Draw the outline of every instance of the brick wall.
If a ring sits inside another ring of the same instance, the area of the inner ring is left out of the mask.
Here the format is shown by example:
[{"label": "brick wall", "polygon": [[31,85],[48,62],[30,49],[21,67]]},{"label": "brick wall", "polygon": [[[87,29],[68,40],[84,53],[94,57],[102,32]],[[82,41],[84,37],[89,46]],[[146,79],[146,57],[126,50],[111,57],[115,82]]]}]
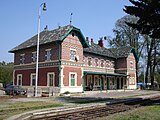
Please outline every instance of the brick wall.
[{"label": "brick wall", "polygon": [[77,86],[81,86],[82,82],[82,78],[80,77],[82,77],[82,73],[81,68],[71,67],[69,67],[65,66],[63,70],[63,76],[64,74],[63,83],[64,86],[69,86],[69,72],[72,72],[77,73]]},{"label": "brick wall", "polygon": [[[115,68],[115,59],[113,59],[105,57],[92,54],[86,53],[84,53],[84,59],[83,57],[84,61],[84,65],[88,67],[89,67],[101,68],[107,70],[114,70]],[[88,58],[91,58],[91,61],[92,65],[90,66],[88,64]],[[105,66],[103,68],[101,66],[101,60],[105,61],[104,62],[103,66]],[[98,66],[96,66],[95,58],[96,59],[98,59]]]},{"label": "brick wall", "polygon": [[127,68],[127,62],[126,58],[120,58],[116,60],[116,69],[122,69]]},{"label": "brick wall", "polygon": [[71,49],[76,50],[76,55],[80,56],[79,57],[79,61],[77,62],[83,62],[83,49],[82,44],[79,39],[78,35],[75,33],[74,34],[76,35],[72,36],[72,33],[70,34],[63,40],[62,44],[61,59],[69,61],[67,60],[70,60],[70,51]]},{"label": "brick wall", "polygon": [[133,68],[134,71],[136,68],[136,63],[135,58],[133,54],[134,53],[130,53],[130,54],[127,59],[127,68],[129,69]]},{"label": "brick wall", "polygon": [[[53,45],[53,43],[51,44],[42,45],[40,46],[39,57],[39,62],[45,62],[45,57],[46,51],[44,50],[48,49],[51,49],[51,60],[57,60],[58,58],[58,46],[55,42]],[[32,63],[32,52],[36,52],[37,48],[36,50],[36,45],[35,47],[22,50],[16,52],[14,58],[14,63],[15,65],[19,65],[20,63],[20,54],[25,54],[25,64],[29,64]]]},{"label": "brick wall", "polygon": [[[56,67],[50,67],[48,68],[39,68],[39,73],[38,78],[39,76],[38,81],[38,86],[46,86],[47,84],[47,73],[50,72],[54,72],[55,74],[55,86],[58,86],[58,68]],[[14,83],[16,86],[17,82],[17,74],[22,74],[22,85],[25,86],[30,86],[31,73],[35,73],[35,69],[27,69],[25,70],[16,70],[15,73],[15,78]]]},{"label": "brick wall", "polygon": [[136,61],[133,53],[130,53],[130,54],[127,59],[127,70],[129,77],[129,85],[132,85],[129,87],[134,86],[133,88],[136,88],[136,82],[137,84],[136,79]]},{"label": "brick wall", "polygon": [[[63,62],[67,61],[66,62],[74,64],[74,63],[77,64],[77,67],[74,67],[70,65],[64,65],[63,74],[64,75],[63,80],[63,85],[65,86],[69,86],[69,73],[72,72],[76,73],[77,75],[77,86],[81,86],[82,82],[82,69],[81,71],[82,66],[81,66],[77,63],[82,63],[83,61],[83,47],[81,42],[76,32],[72,31],[63,41],[62,43],[61,58],[63,61]],[[70,50],[72,50],[76,51],[76,55],[80,56],[79,57],[79,60],[78,61],[72,60],[70,60]],[[74,37],[73,35],[74,33]]]}]

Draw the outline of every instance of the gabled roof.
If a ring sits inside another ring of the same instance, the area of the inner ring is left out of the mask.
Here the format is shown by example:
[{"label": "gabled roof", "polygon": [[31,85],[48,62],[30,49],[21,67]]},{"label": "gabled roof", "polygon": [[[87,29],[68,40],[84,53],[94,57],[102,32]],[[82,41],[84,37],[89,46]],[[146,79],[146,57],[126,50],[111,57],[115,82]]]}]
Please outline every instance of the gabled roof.
[{"label": "gabled roof", "polygon": [[[40,34],[40,45],[51,43],[56,41],[60,41],[64,40],[67,35],[72,31],[77,31],[78,33],[78,37],[79,35],[82,44],[84,48],[89,46],[80,30],[80,29],[77,28],[73,26],[69,25],[66,26],[62,27],[61,27],[57,29],[49,31],[42,31]],[[28,48],[33,47],[37,45],[37,35],[34,36],[21,44],[14,48],[9,51],[9,52],[13,52],[14,53],[16,51]]]},{"label": "gabled roof", "polygon": [[88,48],[84,48],[84,52],[94,54],[100,55],[108,57],[117,59],[118,58],[124,58],[128,57],[128,56],[132,51],[135,56],[136,58],[136,60],[138,60],[137,53],[136,55],[135,49],[129,46],[122,47],[118,48],[112,48],[108,49],[104,47],[103,48],[98,45],[99,44],[91,43],[91,44]]},{"label": "gabled roof", "polygon": [[[79,37],[85,52],[98,55],[104,56],[117,59],[118,58],[128,57],[128,56],[132,51],[135,56],[137,61],[138,59],[138,58],[134,48],[126,46],[126,47],[117,48],[113,48],[109,49],[105,48],[106,47],[103,48],[98,45],[94,43],[91,43],[90,47],[88,43],[85,39],[83,35],[79,29],[73,26],[69,25],[66,26],[62,27],[61,27],[54,30],[48,31],[42,31],[40,34],[40,45],[51,43],[57,41],[63,41],[71,31],[76,31],[78,33],[78,37]],[[34,47],[37,45],[37,35],[34,36],[21,44],[9,51],[10,52],[14,53],[15,52],[24,49]]]},{"label": "gabled roof", "polygon": [[100,46],[94,43],[90,43],[92,44],[87,48],[84,48],[84,52],[95,54],[109,57],[114,58],[115,58],[114,54],[108,49],[100,47]]}]

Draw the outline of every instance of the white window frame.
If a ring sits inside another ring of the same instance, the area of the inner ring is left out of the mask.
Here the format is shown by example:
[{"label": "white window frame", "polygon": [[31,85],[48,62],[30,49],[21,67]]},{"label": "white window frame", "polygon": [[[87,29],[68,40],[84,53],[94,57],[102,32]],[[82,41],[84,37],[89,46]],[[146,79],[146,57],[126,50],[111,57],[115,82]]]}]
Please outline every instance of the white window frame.
[{"label": "white window frame", "polygon": [[[98,58],[95,58],[95,67],[98,67],[99,66],[99,59]],[[97,60],[97,63],[96,63],[96,60]],[[97,64],[98,64],[98,65]]]},{"label": "white window frame", "polygon": [[134,66],[133,61],[130,61],[130,70],[133,70],[134,68]]},{"label": "white window frame", "polygon": [[[73,87],[77,86],[77,73],[75,72],[69,72],[69,87]],[[71,74],[75,74],[75,86],[71,86]]]},{"label": "white window frame", "polygon": [[[105,60],[103,59],[101,59],[100,63],[100,67],[103,68],[105,67]],[[103,62],[103,67],[101,66],[102,64],[102,60]]]},{"label": "white window frame", "polygon": [[[22,86],[22,74],[17,74],[17,86],[18,86]],[[21,78],[21,84],[19,85],[19,75]]]},{"label": "white window frame", "polygon": [[105,67],[108,68],[110,67],[110,61],[108,60],[106,60],[106,64]]},{"label": "white window frame", "polygon": [[[55,73],[53,72],[48,72],[47,75],[47,86],[50,87],[54,87],[55,85]],[[49,75],[52,74],[53,74],[53,86],[50,86]]]},{"label": "white window frame", "polygon": [[[76,51],[77,53],[76,49],[70,48],[70,54],[69,52],[70,56],[68,57],[70,57],[70,61],[75,61]],[[74,60],[71,59],[71,51],[75,51]]]},{"label": "white window frame", "polygon": [[24,64],[25,62],[25,54],[20,54],[20,64]]},{"label": "white window frame", "polygon": [[[92,57],[88,57],[87,60],[87,64],[88,66],[92,66]],[[91,59],[90,63],[91,61],[91,65],[89,65],[89,59]]]},{"label": "white window frame", "polygon": [[[36,52],[32,52],[32,60],[33,63],[36,62],[37,57],[37,52],[35,51]],[[35,58],[33,56],[33,54],[36,54]],[[35,60],[34,62],[33,59],[35,59]]]},{"label": "white window frame", "polygon": [[115,61],[111,61],[111,67],[114,68],[115,68]]},{"label": "white window frame", "polygon": [[[45,52],[46,52],[45,57],[45,61],[51,61],[51,49],[46,49]],[[48,56],[47,52],[50,52],[50,55]],[[49,59],[48,60],[48,58],[49,58]]]},{"label": "white window frame", "polygon": [[[36,77],[36,73],[31,73],[30,76],[30,86],[35,86],[33,85],[32,84],[32,79],[34,74]],[[36,78],[35,77],[35,79],[36,79]],[[37,82],[37,84],[38,84],[38,83]]]}]

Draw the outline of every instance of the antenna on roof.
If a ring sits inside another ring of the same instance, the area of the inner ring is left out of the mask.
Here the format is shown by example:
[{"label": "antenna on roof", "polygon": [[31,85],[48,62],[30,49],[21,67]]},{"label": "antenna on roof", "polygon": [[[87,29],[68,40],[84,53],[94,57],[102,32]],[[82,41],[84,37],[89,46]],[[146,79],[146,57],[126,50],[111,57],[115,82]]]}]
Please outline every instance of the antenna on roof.
[{"label": "antenna on roof", "polygon": [[70,26],[72,22],[72,17],[73,13],[71,13],[70,16]]}]

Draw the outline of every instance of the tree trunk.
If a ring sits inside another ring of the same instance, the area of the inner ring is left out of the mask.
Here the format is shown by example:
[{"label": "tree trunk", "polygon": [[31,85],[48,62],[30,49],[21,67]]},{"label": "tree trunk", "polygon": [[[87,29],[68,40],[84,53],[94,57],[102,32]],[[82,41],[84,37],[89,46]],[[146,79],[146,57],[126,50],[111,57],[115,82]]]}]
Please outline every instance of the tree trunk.
[{"label": "tree trunk", "polygon": [[149,46],[148,42],[149,43],[148,41],[147,45],[148,57],[147,61],[147,65],[145,79],[145,83],[147,86],[149,76],[148,72],[149,74],[149,70],[151,63],[151,56],[152,58],[151,54],[153,49],[154,44],[154,40],[152,39],[151,38],[150,49]]},{"label": "tree trunk", "polygon": [[[154,46],[153,64],[152,64],[152,71],[151,71],[151,86],[153,88],[154,85],[155,67],[156,67],[156,54],[157,54],[157,50],[156,50],[157,49],[157,46],[155,45],[155,42],[154,43],[155,46]],[[155,40],[154,40],[155,41]]]}]

